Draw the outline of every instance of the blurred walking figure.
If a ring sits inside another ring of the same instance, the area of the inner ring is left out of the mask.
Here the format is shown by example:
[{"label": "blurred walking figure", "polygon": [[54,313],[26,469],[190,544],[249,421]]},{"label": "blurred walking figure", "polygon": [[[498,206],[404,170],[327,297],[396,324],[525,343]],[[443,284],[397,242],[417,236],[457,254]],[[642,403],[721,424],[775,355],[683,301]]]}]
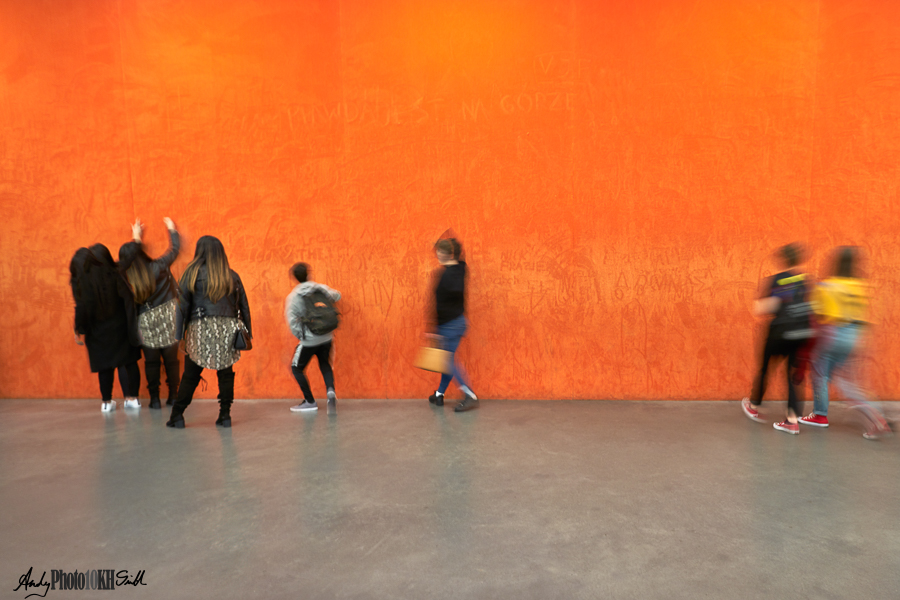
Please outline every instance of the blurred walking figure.
[{"label": "blurred walking figure", "polygon": [[98,374],[102,400],[101,409],[105,413],[116,409],[116,403],[112,398],[113,381],[117,370],[126,408],[140,408],[138,397],[140,382],[140,373],[137,362],[140,358],[140,347],[135,320],[134,300],[130,289],[119,273],[107,247],[101,244],[95,244],[88,249],[83,247],[76,252],[70,264],[70,282],[75,302],[75,325],[76,343],[87,345],[91,371]]},{"label": "blurred walking figure", "polygon": [[338,327],[338,316],[333,304],[341,298],[340,292],[319,283],[309,280],[309,266],[305,263],[295,263],[289,272],[297,284],[286,298],[285,307],[285,317],[290,330],[299,340],[292,358],[291,370],[304,396],[304,402],[291,407],[290,411],[299,412],[316,411],[318,407],[305,374],[305,370],[312,358],[316,357],[326,388],[328,414],[336,414],[336,396],[334,388],[334,377],[330,359],[333,343],[333,331]]},{"label": "blurred walking figure", "polygon": [[138,309],[138,329],[145,359],[145,369],[151,409],[160,409],[160,366],[163,361],[165,365],[168,396],[167,405],[172,405],[178,390],[179,380],[178,342],[176,336],[176,318],[178,287],[169,267],[179,255],[180,237],[171,219],[165,217],[164,221],[169,234],[169,248],[159,259],[151,260],[142,247],[142,224],[138,219],[132,227],[134,241],[124,244],[119,251],[119,265],[132,289]]},{"label": "blurred walking figure", "polygon": [[222,243],[216,237],[204,236],[197,241],[195,254],[182,276],[179,287],[179,304],[176,319],[176,335],[185,340],[185,357],[184,372],[167,426],[177,428],[185,428],[183,413],[191,402],[204,368],[216,370],[219,388],[219,414],[216,426],[231,427],[230,409],[234,399],[234,364],[240,359],[241,351],[235,347],[239,332],[245,332],[247,337],[252,337],[251,321],[248,301],[239,275],[231,269]]},{"label": "blurred walking figure", "polygon": [[814,412],[800,419],[801,424],[828,428],[829,384],[833,379],[853,408],[859,409],[866,419],[866,430],[863,436],[867,439],[879,439],[891,432],[881,411],[867,399],[866,394],[855,380],[854,356],[860,347],[868,322],[869,290],[865,281],[858,277],[858,250],[853,247],[839,247],[836,252],[834,275],[822,281],[815,289],[813,295],[813,305],[820,325],[812,359],[814,398]]},{"label": "blurred walking figure", "polygon": [[467,329],[467,321],[465,315],[465,290],[467,274],[467,264],[461,260],[461,246],[456,239],[441,239],[434,246],[436,257],[442,268],[436,272],[437,283],[435,289],[435,311],[437,334],[442,348],[452,353],[453,369],[452,374],[442,374],[438,389],[429,398],[429,402],[437,406],[443,406],[445,393],[452,379],[456,378],[457,384],[465,397],[454,409],[457,413],[477,408],[479,401],[470,386],[465,372],[454,355]]},{"label": "blurred walking figure", "polygon": [[787,416],[785,420],[774,424],[775,429],[792,434],[799,434],[798,418],[802,411],[802,401],[793,376],[798,364],[798,353],[815,333],[812,327],[807,276],[796,268],[801,262],[802,248],[793,242],[781,248],[777,253],[779,262],[784,270],[775,275],[765,283],[763,292],[755,304],[754,311],[759,316],[773,316],[768,326],[760,370],[750,396],[742,400],[742,409],[746,416],[757,422],[765,422],[758,410],[765,393],[768,369],[772,361],[786,359],[788,395]]}]

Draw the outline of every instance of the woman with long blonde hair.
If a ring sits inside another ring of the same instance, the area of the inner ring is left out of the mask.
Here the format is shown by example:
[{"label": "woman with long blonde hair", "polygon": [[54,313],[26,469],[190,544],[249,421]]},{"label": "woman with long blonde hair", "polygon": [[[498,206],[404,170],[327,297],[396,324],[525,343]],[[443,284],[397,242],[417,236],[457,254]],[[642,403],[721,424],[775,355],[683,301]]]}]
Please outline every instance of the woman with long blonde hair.
[{"label": "woman with long blonde hair", "polygon": [[203,236],[197,242],[194,258],[183,273],[179,287],[180,299],[176,325],[177,336],[185,341],[185,366],[177,396],[167,426],[177,428],[185,428],[183,413],[191,401],[204,368],[217,370],[220,410],[216,425],[231,428],[230,408],[234,398],[234,375],[233,364],[239,360],[241,353],[235,346],[237,334],[241,331],[249,340],[252,331],[248,301],[239,275],[231,269],[222,243],[215,237]]}]

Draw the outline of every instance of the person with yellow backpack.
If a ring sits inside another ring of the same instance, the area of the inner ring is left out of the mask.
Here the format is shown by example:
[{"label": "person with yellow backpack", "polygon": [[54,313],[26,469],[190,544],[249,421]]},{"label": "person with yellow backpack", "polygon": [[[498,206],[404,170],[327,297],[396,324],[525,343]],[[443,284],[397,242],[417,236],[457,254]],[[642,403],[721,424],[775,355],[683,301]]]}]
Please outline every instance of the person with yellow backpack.
[{"label": "person with yellow backpack", "polygon": [[855,247],[846,246],[837,248],[834,275],[821,281],[814,290],[812,298],[813,306],[820,326],[812,358],[812,373],[814,396],[814,412],[798,420],[801,424],[819,427],[828,427],[829,385],[833,379],[853,408],[861,411],[867,421],[867,428],[863,436],[867,439],[878,439],[892,433],[880,409],[868,399],[866,393],[856,380],[853,357],[860,346],[868,321],[870,293],[868,284],[857,275],[857,251]]}]

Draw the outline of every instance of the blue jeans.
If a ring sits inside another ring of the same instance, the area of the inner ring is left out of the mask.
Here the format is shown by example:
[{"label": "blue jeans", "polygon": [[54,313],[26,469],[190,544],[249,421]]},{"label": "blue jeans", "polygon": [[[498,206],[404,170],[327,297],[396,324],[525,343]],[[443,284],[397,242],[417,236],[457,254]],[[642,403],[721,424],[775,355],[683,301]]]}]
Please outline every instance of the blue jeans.
[{"label": "blue jeans", "polygon": [[456,359],[455,353],[467,328],[467,322],[463,315],[438,327],[438,333],[442,338],[442,348],[452,353],[452,360],[453,370],[452,374],[442,374],[440,384],[437,391],[442,394],[445,393],[452,379],[455,377],[459,386],[465,386],[471,389],[469,385],[468,379],[463,369]]},{"label": "blue jeans", "polygon": [[[820,329],[812,360],[812,370],[814,394],[814,411],[816,415],[827,416],[829,401],[829,383],[834,379],[847,400],[860,409],[872,420],[877,420],[881,413],[868,399],[863,389],[855,382],[852,366],[851,355],[858,345],[862,332],[862,327],[854,324],[830,325]],[[846,367],[840,375],[835,372],[842,367]]]}]

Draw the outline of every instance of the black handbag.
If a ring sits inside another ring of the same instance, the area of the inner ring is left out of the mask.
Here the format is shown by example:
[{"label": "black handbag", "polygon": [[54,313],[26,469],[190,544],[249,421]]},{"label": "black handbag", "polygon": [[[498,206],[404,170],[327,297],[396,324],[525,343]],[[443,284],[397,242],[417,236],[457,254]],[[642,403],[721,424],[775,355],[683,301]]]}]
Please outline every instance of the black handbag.
[{"label": "black handbag", "polygon": [[239,327],[235,335],[233,346],[234,350],[247,351],[252,349],[252,339],[247,330],[242,318],[241,310],[237,302],[237,298],[238,294],[236,294],[235,302],[235,306]]},{"label": "black handbag", "polygon": [[247,332],[242,321],[239,330],[236,332],[233,346],[235,350],[243,351],[252,350],[252,339]]}]

